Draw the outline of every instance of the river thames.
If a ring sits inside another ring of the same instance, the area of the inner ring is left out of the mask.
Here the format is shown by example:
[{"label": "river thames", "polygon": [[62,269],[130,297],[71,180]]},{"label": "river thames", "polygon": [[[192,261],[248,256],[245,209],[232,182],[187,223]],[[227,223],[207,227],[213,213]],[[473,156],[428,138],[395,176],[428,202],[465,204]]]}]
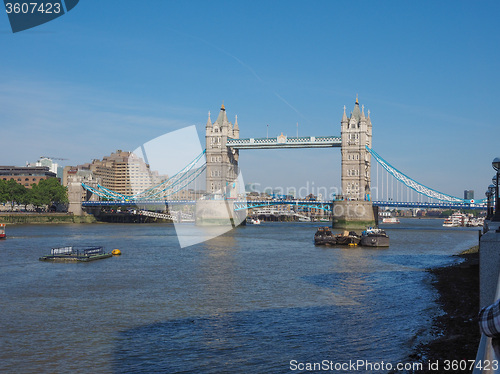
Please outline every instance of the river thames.
[{"label": "river thames", "polygon": [[[478,243],[478,228],[442,228],[442,220],[420,219],[401,219],[401,224],[384,226],[392,243],[386,249],[335,247],[315,247],[312,240],[319,223],[269,223],[241,227],[207,242],[181,249],[172,224],[10,225],[7,229],[8,239],[0,242],[0,348],[0,373],[283,373],[298,372],[290,362],[311,363],[326,360],[339,363],[355,360],[368,360],[372,362],[404,362],[417,344],[429,339],[433,316],[440,313],[427,268],[449,264],[459,260],[451,256]],[[49,263],[38,261],[39,256],[49,254],[50,248],[67,245],[103,245],[108,252],[116,248],[122,250],[122,256],[86,263]]]}]

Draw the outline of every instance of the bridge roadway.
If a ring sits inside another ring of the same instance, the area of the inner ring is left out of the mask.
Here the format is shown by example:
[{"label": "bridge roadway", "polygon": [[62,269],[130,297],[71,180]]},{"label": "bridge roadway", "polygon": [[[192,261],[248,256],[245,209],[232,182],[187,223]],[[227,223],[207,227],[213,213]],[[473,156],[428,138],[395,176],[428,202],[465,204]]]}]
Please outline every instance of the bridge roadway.
[{"label": "bridge roadway", "polygon": [[318,148],[341,147],[341,137],[337,136],[322,136],[292,137],[288,137],[284,135],[273,138],[257,138],[227,139],[226,146],[236,149],[268,149],[291,148]]},{"label": "bridge roadway", "polygon": [[[234,202],[235,206],[235,210],[249,209],[277,205],[295,205],[303,207],[320,209],[328,211],[331,211],[332,201],[304,200],[229,200]],[[443,202],[436,203],[424,202],[407,202],[385,201],[373,201],[373,206],[385,207],[408,208],[422,208],[429,209],[433,208],[440,209],[486,209],[486,204],[457,203]],[[140,205],[157,206],[174,205],[178,204],[187,205],[195,205],[197,200],[153,200],[149,201],[145,200],[116,200],[114,201],[88,201],[82,202],[82,207],[95,207],[118,206],[135,206]]]}]

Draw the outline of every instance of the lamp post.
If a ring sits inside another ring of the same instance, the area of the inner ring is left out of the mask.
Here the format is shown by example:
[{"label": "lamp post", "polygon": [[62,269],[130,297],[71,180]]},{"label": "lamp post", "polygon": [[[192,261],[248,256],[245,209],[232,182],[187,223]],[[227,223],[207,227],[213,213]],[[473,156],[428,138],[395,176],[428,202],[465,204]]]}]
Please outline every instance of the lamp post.
[{"label": "lamp post", "polygon": [[490,218],[490,208],[491,204],[490,200],[491,198],[491,194],[489,190],[486,190],[485,195],[487,199],[487,211],[486,220],[489,220]]},{"label": "lamp post", "polygon": [[496,222],[500,221],[500,206],[499,189],[500,161],[500,157],[496,157],[492,162],[492,166],[496,172],[495,189],[495,213],[492,219],[492,221],[496,221]]},{"label": "lamp post", "polygon": [[495,185],[494,184],[490,184],[488,188],[489,189],[491,201],[490,202],[490,220],[493,215],[494,211],[495,191]]},{"label": "lamp post", "polygon": [[492,201],[491,204],[491,214],[490,219],[491,221],[495,212],[496,198],[496,184],[497,186],[496,174],[495,174],[492,179],[492,184],[490,184],[488,188],[490,189]]},{"label": "lamp post", "polygon": [[487,198],[487,212],[486,219],[489,220],[490,220],[493,214],[493,210],[492,199],[494,196],[495,186],[492,184],[490,184],[485,194]]}]

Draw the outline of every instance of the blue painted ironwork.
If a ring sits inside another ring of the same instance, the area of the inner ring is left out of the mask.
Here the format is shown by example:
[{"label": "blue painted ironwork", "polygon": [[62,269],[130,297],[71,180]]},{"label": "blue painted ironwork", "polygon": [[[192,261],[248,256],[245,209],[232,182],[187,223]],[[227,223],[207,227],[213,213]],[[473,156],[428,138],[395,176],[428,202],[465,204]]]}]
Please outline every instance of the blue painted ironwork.
[{"label": "blue painted ironwork", "polygon": [[100,207],[123,206],[136,206],[140,205],[159,206],[164,207],[169,204],[174,204],[193,205],[197,204],[195,200],[103,200],[101,201],[86,201],[82,202],[82,207]]},{"label": "blue painted ironwork", "polygon": [[[463,199],[450,195],[443,193],[428,187],[416,181],[410,177],[400,171],[391,165],[376,152],[372,149],[367,146],[365,147],[368,151],[383,168],[397,180],[413,190],[421,194],[430,198],[439,200],[445,202],[455,203],[468,204],[474,203],[474,200],[469,200]],[[475,203],[482,203],[484,199],[480,200]]]},{"label": "blue painted ironwork", "polygon": [[435,203],[431,202],[407,202],[385,201],[373,201],[373,206],[388,207],[411,208],[421,208],[430,209],[434,208],[439,209],[475,209],[482,210],[486,209],[486,204],[482,203],[453,202],[439,202]]},{"label": "blue painted ironwork", "polygon": [[252,209],[280,205],[284,205],[299,206],[303,208],[319,209],[330,212],[332,211],[332,201],[321,201],[299,200],[264,200],[260,201],[254,200],[249,200],[247,201],[234,201],[234,210],[236,211],[248,209]]}]

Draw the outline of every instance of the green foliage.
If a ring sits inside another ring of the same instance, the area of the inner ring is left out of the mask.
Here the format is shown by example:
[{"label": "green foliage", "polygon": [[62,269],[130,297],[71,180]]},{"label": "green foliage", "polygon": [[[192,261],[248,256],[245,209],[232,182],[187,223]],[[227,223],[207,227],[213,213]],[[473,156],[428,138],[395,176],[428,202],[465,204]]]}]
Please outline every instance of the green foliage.
[{"label": "green foliage", "polygon": [[8,201],[7,190],[7,181],[3,180],[0,180],[0,203],[2,204],[7,202]]},{"label": "green foliage", "polygon": [[9,179],[11,180],[7,181],[6,190],[7,202],[8,200],[11,204],[12,210],[15,204],[21,204],[21,200],[22,202],[26,193],[26,188],[22,185],[17,183],[14,179]]},{"label": "green foliage", "polygon": [[477,217],[479,215],[479,211],[474,209],[465,209],[461,211],[466,214],[471,214],[475,217]]},{"label": "green foliage", "polygon": [[48,178],[50,179],[41,180],[38,184],[38,188],[40,196],[44,199],[44,202],[49,202],[43,205],[62,203],[68,203],[67,188],[63,186],[59,183],[58,179],[54,178]]},{"label": "green foliage", "polygon": [[441,214],[442,217],[448,217],[452,215],[454,211],[450,209],[446,210],[444,210]]},{"label": "green foliage", "polygon": [[51,178],[42,180],[37,184],[33,184],[31,189],[26,188],[22,185],[17,183],[13,178],[8,181],[0,180],[0,203],[10,202],[12,208],[17,204],[24,205],[26,206],[31,204],[38,208],[59,203],[68,203],[67,188],[61,185],[58,179],[54,178]]}]

